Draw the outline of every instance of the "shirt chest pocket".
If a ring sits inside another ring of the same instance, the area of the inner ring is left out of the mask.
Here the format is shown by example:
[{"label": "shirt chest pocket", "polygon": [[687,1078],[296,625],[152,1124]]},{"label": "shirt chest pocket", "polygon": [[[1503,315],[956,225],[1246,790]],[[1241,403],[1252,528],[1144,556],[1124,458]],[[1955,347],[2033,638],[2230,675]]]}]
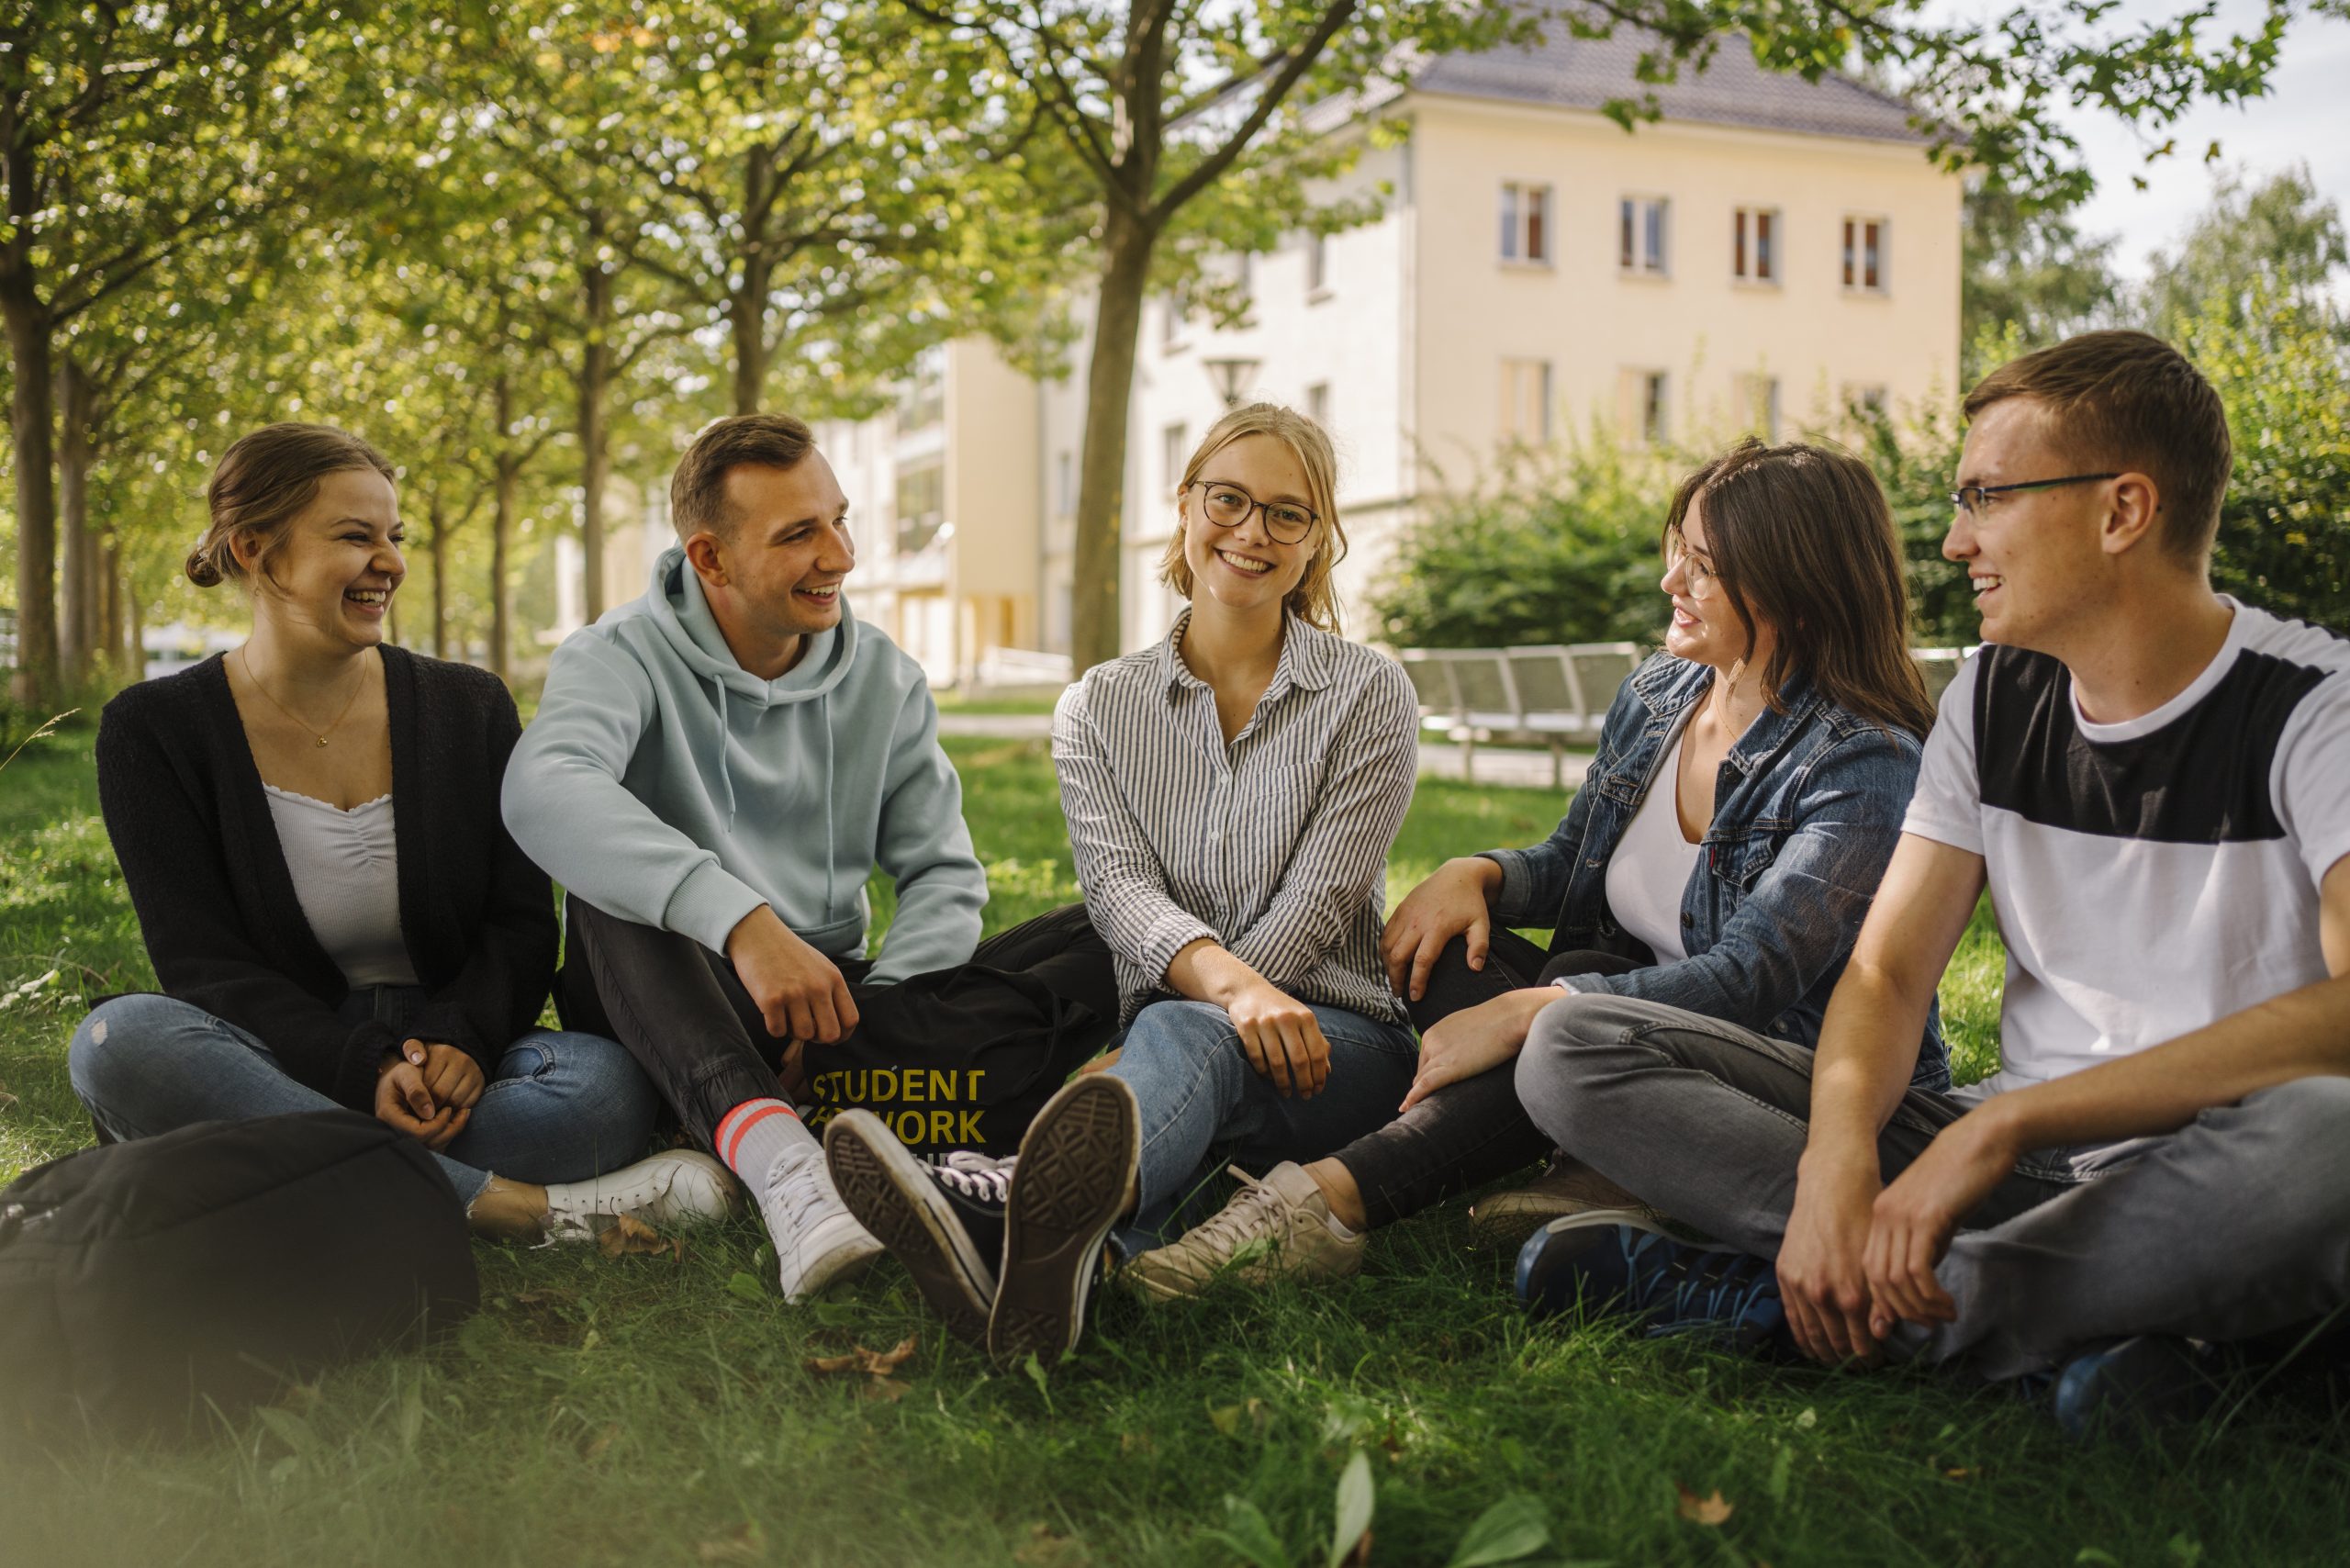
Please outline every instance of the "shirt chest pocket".
[{"label": "shirt chest pocket", "polygon": [[1706,861],[1730,903],[1750,896],[1774,862],[1781,842],[1777,834],[1755,834],[1739,839],[1717,842],[1707,846]]}]

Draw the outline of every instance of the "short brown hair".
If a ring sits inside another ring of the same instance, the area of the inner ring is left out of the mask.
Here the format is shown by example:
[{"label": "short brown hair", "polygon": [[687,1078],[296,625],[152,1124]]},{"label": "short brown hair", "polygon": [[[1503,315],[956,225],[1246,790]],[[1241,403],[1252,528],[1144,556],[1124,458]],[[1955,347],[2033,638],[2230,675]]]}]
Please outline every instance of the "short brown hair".
[{"label": "short brown hair", "polygon": [[1804,673],[1820,696],[1872,722],[1923,738],[1935,717],[1921,675],[1908,652],[1908,606],[1903,554],[1886,496],[1871,468],[1849,454],[1820,444],[1764,445],[1751,436],[1686,476],[1673,497],[1662,534],[1668,552],[1681,537],[1692,507],[1699,505],[1708,556],[1723,590],[1752,645],[1758,615],[1771,623],[1777,641],[1762,679],[1768,702],[1777,710],[1781,687],[1793,674]]},{"label": "short brown hair", "polygon": [[241,537],[256,545],[255,568],[266,577],[269,559],[283,543],[289,523],[315,498],[321,480],[330,473],[369,467],[395,484],[397,476],[389,462],[367,441],[336,427],[284,421],[249,432],[231,444],[216,465],[206,490],[210,523],[184,561],[185,575],[201,588],[247,577],[232,548]]},{"label": "short brown hair", "polygon": [[2211,385],[2181,353],[2158,338],[2134,330],[2086,332],[2001,365],[1981,380],[1962,405],[1970,421],[1993,404],[2017,396],[2035,399],[2047,409],[2059,442],[2080,454],[2084,465],[2144,473],[2155,481],[2162,514],[2162,541],[2175,558],[2190,564],[2204,561],[2215,538],[2233,452],[2223,403]]},{"label": "short brown hair", "polygon": [[724,508],[724,484],[727,474],[736,466],[749,465],[788,470],[799,465],[814,447],[814,436],[807,422],[785,414],[752,414],[724,417],[705,427],[687,451],[674,475],[670,488],[671,521],[680,542],[704,531],[728,536],[736,523]]},{"label": "short brown hair", "polygon": [[[1318,516],[1308,537],[1314,549],[1304,575],[1284,599],[1284,608],[1313,625],[1335,633],[1341,631],[1341,612],[1331,579],[1334,567],[1347,554],[1348,543],[1340,522],[1336,497],[1337,461],[1329,436],[1314,420],[1280,404],[1259,402],[1230,410],[1212,425],[1186,463],[1177,491],[1178,505],[1210,459],[1232,442],[1254,433],[1270,436],[1289,446],[1306,474],[1308,505]],[[1179,525],[1160,562],[1159,578],[1188,600],[1195,581],[1184,554],[1184,529]]]}]

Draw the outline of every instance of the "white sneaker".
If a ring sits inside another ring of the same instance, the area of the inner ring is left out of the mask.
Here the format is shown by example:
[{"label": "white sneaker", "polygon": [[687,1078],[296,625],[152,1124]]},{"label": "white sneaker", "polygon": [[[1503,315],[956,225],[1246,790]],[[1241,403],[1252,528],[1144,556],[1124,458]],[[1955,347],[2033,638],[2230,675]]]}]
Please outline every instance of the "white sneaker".
[{"label": "white sneaker", "polygon": [[796,1304],[810,1299],[832,1283],[859,1272],[885,1249],[849,1212],[836,1193],[821,1147],[811,1140],[805,1148],[795,1148],[774,1166],[758,1206],[778,1256],[781,1289],[788,1302]]},{"label": "white sneaker", "polygon": [[620,1170],[587,1181],[546,1186],[549,1215],[543,1229],[549,1240],[591,1240],[614,1219],[625,1214],[658,1229],[681,1228],[724,1219],[740,1208],[741,1188],[722,1164],[708,1154],[682,1148],[664,1151]]}]

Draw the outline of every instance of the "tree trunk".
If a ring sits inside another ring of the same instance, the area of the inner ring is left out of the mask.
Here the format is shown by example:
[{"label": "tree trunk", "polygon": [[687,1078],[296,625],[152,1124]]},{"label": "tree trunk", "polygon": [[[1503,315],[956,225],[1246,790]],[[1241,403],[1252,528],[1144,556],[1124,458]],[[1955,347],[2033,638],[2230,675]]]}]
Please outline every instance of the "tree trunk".
[{"label": "tree trunk", "polygon": [[606,409],[611,359],[609,333],[614,281],[599,263],[590,261],[584,273],[587,337],[577,377],[577,432],[581,449],[582,476],[581,530],[584,619],[591,624],[601,617],[605,605],[603,573],[604,539],[602,508],[610,465]]},{"label": "tree trunk", "polygon": [[13,387],[11,422],[14,451],[17,568],[17,653],[11,693],[18,703],[38,710],[53,700],[58,688],[58,631],[56,614],[56,527],[50,320],[28,262],[12,261],[0,270],[0,307],[9,347]]},{"label": "tree trunk", "polygon": [[70,350],[58,355],[55,369],[59,439],[57,452],[62,612],[59,637],[63,677],[68,689],[77,689],[94,674],[94,656],[98,647],[101,569],[96,543],[89,529],[87,491],[91,457],[92,390],[87,377]]},{"label": "tree trunk", "polygon": [[107,674],[116,684],[123,684],[137,678],[126,640],[124,570],[118,536],[109,533],[103,543],[101,553],[104,584],[101,603],[100,625]]},{"label": "tree trunk", "polygon": [[488,666],[500,679],[510,683],[509,645],[512,595],[508,575],[519,462],[511,452],[512,391],[510,375],[502,370],[495,378],[494,392],[498,436],[492,522],[493,532],[489,586],[492,610]]},{"label": "tree trunk", "polygon": [[446,584],[447,523],[445,506],[436,495],[430,504],[431,534],[428,546],[432,599],[431,642],[433,658],[447,658],[446,633],[447,630]]},{"label": "tree trunk", "polygon": [[125,676],[128,681],[144,679],[146,660],[143,644],[143,609],[139,599],[136,580],[129,574],[125,562],[122,588],[122,599],[124,610],[125,645],[128,661]]},{"label": "tree trunk", "polygon": [[1144,300],[1155,233],[1114,201],[1108,206],[1090,364],[1079,493],[1072,603],[1072,662],[1078,674],[1118,655],[1121,650],[1122,513],[1132,386]]},{"label": "tree trunk", "polygon": [[767,310],[772,282],[773,261],[767,248],[769,188],[775,179],[773,152],[766,145],[755,145],[746,152],[743,211],[748,223],[755,220],[756,232],[746,235],[742,258],[744,277],[729,297],[729,320],[733,350],[733,409],[737,416],[760,411],[767,366]]}]

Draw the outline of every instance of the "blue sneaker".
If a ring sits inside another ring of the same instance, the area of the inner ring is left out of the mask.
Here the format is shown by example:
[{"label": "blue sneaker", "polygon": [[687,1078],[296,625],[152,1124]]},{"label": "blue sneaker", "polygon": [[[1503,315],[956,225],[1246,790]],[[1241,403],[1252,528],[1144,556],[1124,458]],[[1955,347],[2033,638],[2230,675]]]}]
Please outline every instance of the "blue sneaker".
[{"label": "blue sneaker", "polygon": [[2057,1422],[2067,1436],[2079,1441],[2199,1420],[2215,1407],[2223,1391],[2225,1366],[2220,1355],[2183,1338],[2146,1334],[2069,1358],[2057,1375],[2053,1405]]},{"label": "blue sneaker", "polygon": [[1721,1335],[1735,1350],[1755,1351],[1785,1330],[1786,1319],[1771,1264],[1733,1249],[1683,1241],[1667,1233],[1651,1212],[1628,1209],[1596,1209],[1560,1218],[1538,1230],[1519,1252],[1516,1294],[1531,1313],[1541,1316],[1561,1312],[1581,1301],[1587,1309],[1642,1316],[1649,1335],[1692,1331]]}]

